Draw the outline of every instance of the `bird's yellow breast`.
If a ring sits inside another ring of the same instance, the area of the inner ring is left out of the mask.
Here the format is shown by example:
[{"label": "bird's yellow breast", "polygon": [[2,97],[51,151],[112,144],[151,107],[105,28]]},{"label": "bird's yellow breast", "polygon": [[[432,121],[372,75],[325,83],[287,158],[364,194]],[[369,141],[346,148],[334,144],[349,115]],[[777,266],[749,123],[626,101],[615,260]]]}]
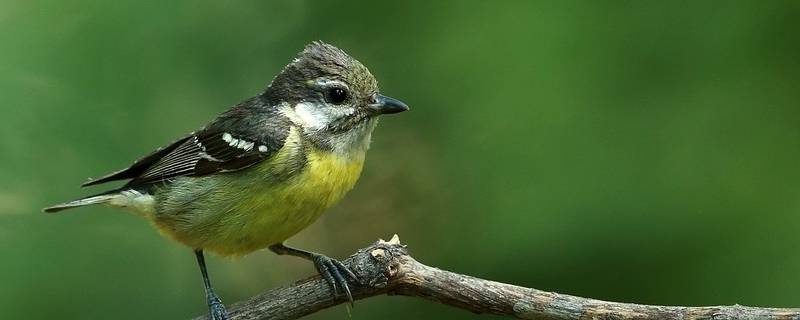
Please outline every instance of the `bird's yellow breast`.
[{"label": "bird's yellow breast", "polygon": [[[305,153],[306,163],[300,171],[284,181],[276,183],[269,181],[275,173],[276,161],[269,161],[248,170],[246,179],[233,178],[205,196],[199,199],[196,212],[158,215],[153,221],[163,233],[193,248],[200,248],[225,256],[239,256],[284,241],[312,223],[326,210],[342,199],[347,192],[353,188],[362,170],[364,159],[363,153],[345,157],[332,152],[311,149]],[[265,180],[259,184],[258,179]]]},{"label": "bird's yellow breast", "polygon": [[363,165],[363,155],[355,158],[346,158],[331,152],[312,150],[306,153],[307,162],[305,168],[297,175],[279,187],[262,193],[252,203],[254,207],[247,212],[254,212],[248,220],[252,220],[253,234],[259,234],[257,242],[271,244],[283,241],[301,230],[313,222],[327,209],[339,202],[354,186],[361,173]]}]

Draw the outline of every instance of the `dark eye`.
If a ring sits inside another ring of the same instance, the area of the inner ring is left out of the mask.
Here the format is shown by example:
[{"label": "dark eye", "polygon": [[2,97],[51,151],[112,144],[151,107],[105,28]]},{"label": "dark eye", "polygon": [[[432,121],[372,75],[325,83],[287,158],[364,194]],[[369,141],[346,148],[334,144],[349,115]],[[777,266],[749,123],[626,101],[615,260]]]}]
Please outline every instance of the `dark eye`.
[{"label": "dark eye", "polygon": [[341,104],[347,100],[348,96],[347,92],[345,89],[339,88],[332,88],[327,90],[325,98],[329,103],[337,104]]}]

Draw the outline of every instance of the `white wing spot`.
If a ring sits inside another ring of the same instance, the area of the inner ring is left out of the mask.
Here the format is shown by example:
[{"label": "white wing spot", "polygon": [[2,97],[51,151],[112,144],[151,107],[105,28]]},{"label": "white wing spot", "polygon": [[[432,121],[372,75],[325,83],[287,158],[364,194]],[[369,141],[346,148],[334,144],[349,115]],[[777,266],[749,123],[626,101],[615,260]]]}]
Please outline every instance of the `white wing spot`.
[{"label": "white wing spot", "polygon": [[242,149],[246,151],[250,151],[254,146],[255,144],[252,142],[247,141],[243,139],[237,139],[233,137],[230,133],[224,133],[222,137],[223,140],[230,146],[236,148]]},{"label": "white wing spot", "polygon": [[197,136],[195,136],[194,135],[193,140],[197,147],[198,147],[203,151],[205,152],[206,150],[205,146],[200,142]]},{"label": "white wing spot", "polygon": [[263,145],[261,145],[258,147],[258,151],[261,152],[265,153],[269,150],[267,146]]},{"label": "white wing spot", "polygon": [[232,135],[229,133],[224,133],[222,137],[222,139],[226,142],[230,143],[233,139]]}]

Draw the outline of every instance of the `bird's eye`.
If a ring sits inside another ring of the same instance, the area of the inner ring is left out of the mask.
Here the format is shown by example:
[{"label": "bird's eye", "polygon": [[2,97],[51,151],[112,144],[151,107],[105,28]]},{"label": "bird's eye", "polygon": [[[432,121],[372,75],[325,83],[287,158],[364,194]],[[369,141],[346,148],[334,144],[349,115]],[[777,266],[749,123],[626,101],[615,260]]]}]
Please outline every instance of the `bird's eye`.
[{"label": "bird's eye", "polygon": [[339,88],[332,88],[327,90],[325,98],[329,103],[337,104],[341,104],[347,100],[348,96],[347,92],[345,89]]}]

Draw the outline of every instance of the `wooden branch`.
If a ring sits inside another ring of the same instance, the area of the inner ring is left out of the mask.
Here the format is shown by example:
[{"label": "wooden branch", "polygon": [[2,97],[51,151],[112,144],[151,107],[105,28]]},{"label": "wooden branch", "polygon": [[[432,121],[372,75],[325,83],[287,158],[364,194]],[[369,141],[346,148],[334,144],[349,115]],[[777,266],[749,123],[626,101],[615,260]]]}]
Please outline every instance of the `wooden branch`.
[{"label": "wooden branch", "polygon": [[[736,305],[702,307],[660,306],[610,302],[544,291],[486,280],[429,267],[413,259],[395,235],[389,242],[381,240],[359,251],[344,261],[364,283],[360,286],[351,288],[354,299],[361,299],[384,294],[394,294],[420,297],[477,313],[486,313],[509,316],[520,319],[743,319],[800,319],[800,308],[761,308]],[[333,300],[330,288],[318,275],[284,287],[269,290],[250,299],[233,305],[230,309],[230,320],[270,319],[274,320],[295,319],[341,303],[346,303],[346,299]],[[208,319],[204,315],[194,320]]]}]

